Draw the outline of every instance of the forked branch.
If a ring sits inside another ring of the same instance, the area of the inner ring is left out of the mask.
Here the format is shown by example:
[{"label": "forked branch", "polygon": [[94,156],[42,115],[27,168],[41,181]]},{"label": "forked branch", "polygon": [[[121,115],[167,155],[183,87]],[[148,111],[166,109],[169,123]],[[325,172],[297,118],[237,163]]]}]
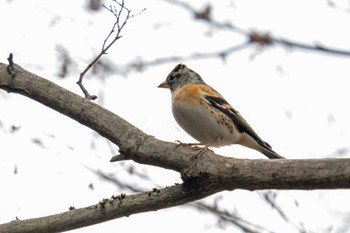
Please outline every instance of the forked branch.
[{"label": "forked branch", "polygon": [[[120,3],[118,1],[114,0],[114,1],[116,5],[110,5],[109,7],[103,6],[106,9],[116,17],[116,20],[111,30],[105,40],[104,40],[102,48],[100,52],[88,65],[81,73],[77,82],[77,83],[83,92],[85,96],[86,99],[90,100],[94,100],[98,97],[95,95],[90,95],[86,88],[84,86],[82,82],[85,75],[90,69],[103,55],[107,54],[108,49],[119,39],[122,37],[121,34],[122,31],[129,19],[135,16],[136,15],[131,15],[131,10],[130,10],[126,7],[125,6],[124,0]],[[108,42],[114,34],[114,38],[108,43]],[[116,6],[117,4],[118,8]]]}]

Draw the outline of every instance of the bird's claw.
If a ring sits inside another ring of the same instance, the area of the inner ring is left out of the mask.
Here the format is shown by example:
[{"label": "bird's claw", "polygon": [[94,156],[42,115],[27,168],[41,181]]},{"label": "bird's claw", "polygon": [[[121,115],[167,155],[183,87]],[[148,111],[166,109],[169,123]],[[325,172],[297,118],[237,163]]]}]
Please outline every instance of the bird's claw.
[{"label": "bird's claw", "polygon": [[[184,143],[179,140],[175,140],[175,143],[177,143],[176,147],[181,146],[189,146],[195,148],[199,150],[195,155],[196,156],[198,156],[204,153],[209,150],[210,152],[211,150],[209,149],[209,145],[204,145],[201,143]],[[205,146],[203,147],[198,147],[200,146]]]}]

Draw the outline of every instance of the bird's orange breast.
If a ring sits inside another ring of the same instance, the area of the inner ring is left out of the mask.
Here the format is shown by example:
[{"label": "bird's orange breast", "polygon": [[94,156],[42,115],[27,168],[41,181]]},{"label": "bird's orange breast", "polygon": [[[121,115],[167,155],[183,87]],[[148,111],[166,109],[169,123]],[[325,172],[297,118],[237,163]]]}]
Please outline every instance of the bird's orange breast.
[{"label": "bird's orange breast", "polygon": [[203,95],[209,95],[213,92],[215,92],[212,88],[204,84],[200,84],[196,83],[198,84],[189,84],[182,87],[177,90],[173,93],[173,101],[179,101],[182,103],[189,103],[192,101],[200,101],[201,103]]}]

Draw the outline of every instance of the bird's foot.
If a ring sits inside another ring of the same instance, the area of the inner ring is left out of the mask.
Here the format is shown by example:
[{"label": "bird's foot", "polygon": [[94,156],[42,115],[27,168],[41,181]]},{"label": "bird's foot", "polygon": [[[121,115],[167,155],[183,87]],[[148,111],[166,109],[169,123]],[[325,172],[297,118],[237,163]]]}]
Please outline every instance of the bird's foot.
[{"label": "bird's foot", "polygon": [[177,143],[176,147],[181,146],[189,146],[193,147],[202,146],[204,145],[201,143],[184,143],[179,140],[175,140],[175,143]]},{"label": "bird's foot", "polygon": [[188,146],[193,147],[199,150],[195,155],[196,156],[202,155],[204,153],[209,150],[210,152],[211,150],[209,149],[209,145],[205,145],[201,143],[184,143],[178,140],[174,141],[179,144],[176,145],[176,147],[181,146]]},{"label": "bird's foot", "polygon": [[213,151],[209,149],[209,145],[203,145],[205,146],[201,148],[197,147],[199,150],[196,154],[195,156],[199,156],[206,152],[207,151]]}]

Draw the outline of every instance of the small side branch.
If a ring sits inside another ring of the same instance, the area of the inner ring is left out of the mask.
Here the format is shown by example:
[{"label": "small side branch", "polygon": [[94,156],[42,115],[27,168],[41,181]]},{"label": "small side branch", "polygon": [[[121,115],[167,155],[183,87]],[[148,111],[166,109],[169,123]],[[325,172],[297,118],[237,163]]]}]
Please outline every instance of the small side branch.
[{"label": "small side branch", "polygon": [[7,71],[9,75],[10,73],[11,77],[13,77],[15,76],[14,72],[14,68],[13,55],[14,54],[10,53],[8,58],[7,59],[9,63],[7,67]]},{"label": "small side branch", "polygon": [[[90,95],[86,88],[84,86],[82,82],[85,75],[90,69],[102,56],[103,55],[107,54],[108,49],[119,39],[122,37],[121,34],[122,30],[125,26],[127,22],[130,18],[134,17],[136,15],[131,15],[131,11],[127,8],[125,7],[124,0],[120,3],[118,1],[114,0],[114,1],[119,7],[119,9],[115,6],[110,5],[109,7],[104,6],[105,10],[106,9],[113,14],[116,18],[116,20],[110,32],[104,41],[101,51],[88,65],[81,73],[77,82],[78,86],[80,87],[84,94],[86,99],[93,100],[94,100],[98,97],[95,95]],[[109,39],[110,39],[112,35],[115,35],[112,41],[108,43],[107,43]],[[123,18],[122,14],[126,13],[125,14],[124,20],[120,20]]]}]

